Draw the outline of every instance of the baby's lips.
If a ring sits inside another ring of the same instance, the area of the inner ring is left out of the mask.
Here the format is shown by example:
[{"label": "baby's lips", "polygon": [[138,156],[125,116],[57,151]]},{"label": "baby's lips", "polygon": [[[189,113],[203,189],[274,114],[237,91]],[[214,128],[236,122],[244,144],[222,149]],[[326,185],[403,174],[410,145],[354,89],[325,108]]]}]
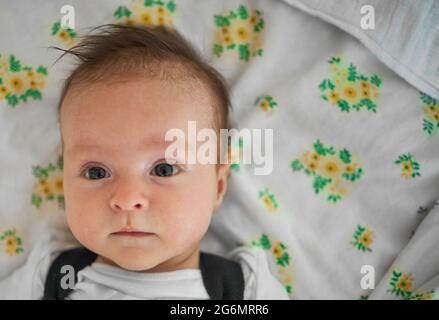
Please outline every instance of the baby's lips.
[{"label": "baby's lips", "polygon": [[154,233],[146,231],[142,231],[144,230],[128,227],[124,227],[117,231],[112,233],[114,235],[119,235],[138,236],[142,236],[153,235]]}]

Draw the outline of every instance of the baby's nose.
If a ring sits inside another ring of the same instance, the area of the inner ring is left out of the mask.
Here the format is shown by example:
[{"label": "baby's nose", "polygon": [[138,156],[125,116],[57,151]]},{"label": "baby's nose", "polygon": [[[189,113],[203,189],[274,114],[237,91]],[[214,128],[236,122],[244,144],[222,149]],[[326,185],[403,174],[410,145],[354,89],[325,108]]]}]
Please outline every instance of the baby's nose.
[{"label": "baby's nose", "polygon": [[138,185],[134,186],[123,186],[116,191],[111,198],[110,203],[111,208],[116,212],[125,211],[130,211],[139,212],[147,209],[149,202],[147,198],[141,190],[139,190],[139,186]]},{"label": "baby's nose", "polygon": [[133,205],[121,205],[115,202],[114,201],[113,208],[114,209],[118,211],[135,211],[143,208],[144,207],[141,203],[137,203]]}]

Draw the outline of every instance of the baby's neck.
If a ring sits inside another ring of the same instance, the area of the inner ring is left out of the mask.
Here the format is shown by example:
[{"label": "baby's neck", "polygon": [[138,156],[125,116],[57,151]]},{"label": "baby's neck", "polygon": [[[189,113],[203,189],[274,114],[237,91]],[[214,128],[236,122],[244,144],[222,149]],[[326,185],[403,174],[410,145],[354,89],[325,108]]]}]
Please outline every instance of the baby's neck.
[{"label": "baby's neck", "polygon": [[[136,272],[151,273],[155,273],[168,272],[186,269],[199,269],[199,260],[200,252],[198,247],[189,253],[182,255],[176,256],[161,263],[157,265],[152,268],[143,270]],[[118,264],[107,258],[100,255],[99,254],[94,262],[109,265],[116,267],[121,268]]]}]

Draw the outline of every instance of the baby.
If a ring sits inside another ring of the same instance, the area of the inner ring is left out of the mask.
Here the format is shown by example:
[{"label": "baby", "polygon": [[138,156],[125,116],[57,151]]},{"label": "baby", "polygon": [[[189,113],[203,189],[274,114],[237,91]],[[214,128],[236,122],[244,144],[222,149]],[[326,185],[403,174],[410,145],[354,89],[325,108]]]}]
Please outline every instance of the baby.
[{"label": "baby", "polygon": [[[226,257],[200,252],[200,242],[207,230],[214,213],[221,203],[226,190],[229,167],[228,163],[189,164],[181,159],[165,158],[165,150],[173,142],[165,140],[166,131],[177,128],[187,133],[188,121],[195,121],[198,128],[213,128],[217,133],[221,129],[228,128],[229,96],[223,77],[206,63],[184,38],[174,29],[107,25],[97,28],[98,33],[88,35],[76,46],[66,52],[79,58],[80,62],[66,81],[59,105],[59,115],[64,165],[64,192],[67,223],[74,237],[80,244],[69,241],[56,234],[47,235],[41,242],[36,244],[25,265],[0,283],[0,298],[47,299],[289,299],[285,289],[270,272],[263,250],[240,247],[235,249]],[[75,275],[73,282],[69,283],[69,269],[62,266],[71,266]],[[81,245],[82,249],[71,250]]]}]

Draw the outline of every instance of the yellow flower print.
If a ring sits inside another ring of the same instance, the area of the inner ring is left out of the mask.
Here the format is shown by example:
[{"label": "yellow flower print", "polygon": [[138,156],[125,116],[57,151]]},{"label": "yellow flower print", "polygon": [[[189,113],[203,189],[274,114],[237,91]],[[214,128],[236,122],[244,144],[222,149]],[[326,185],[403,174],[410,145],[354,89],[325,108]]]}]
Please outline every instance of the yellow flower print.
[{"label": "yellow flower print", "polygon": [[8,64],[9,62],[8,69],[3,77],[1,77],[0,90],[0,99],[6,98],[8,104],[14,107],[21,102],[27,102],[27,99],[31,98],[35,100],[41,99],[41,91],[37,90],[45,85],[43,80],[47,75],[47,69],[43,66],[39,66],[34,72],[32,67],[23,65],[14,55],[9,55]]},{"label": "yellow flower print", "polygon": [[434,105],[431,105],[424,107],[424,111],[427,116],[429,119],[434,121],[437,123],[439,123],[439,106],[437,107],[434,106]]},{"label": "yellow flower print", "polygon": [[249,18],[250,23],[254,26],[258,25],[261,21],[259,20],[261,20],[260,16],[260,12],[256,10],[252,10],[251,14],[250,15],[250,20]]},{"label": "yellow flower print", "polygon": [[409,274],[403,274],[399,281],[397,282],[396,287],[402,291],[407,293],[411,289],[413,280],[412,276]]},{"label": "yellow flower print", "polygon": [[29,87],[33,90],[35,90],[42,89],[44,86],[45,85],[44,76],[38,73],[36,73],[32,70],[28,70],[26,73],[26,80],[27,82]]},{"label": "yellow flower print", "polygon": [[300,160],[302,163],[311,161],[309,160],[311,152],[309,151],[307,151],[303,153],[300,159]]},{"label": "yellow flower print", "polygon": [[17,254],[21,252],[23,252],[22,242],[21,238],[17,236],[16,231],[15,229],[11,229],[6,231],[2,234],[0,234],[0,241],[4,241],[6,254],[11,255]]},{"label": "yellow flower print", "polygon": [[360,82],[360,86],[362,90],[370,90],[371,86],[370,82],[366,81],[364,81],[364,80]]},{"label": "yellow flower print", "polygon": [[358,94],[357,91],[355,87],[350,85],[348,85],[344,87],[343,92],[345,98],[351,101],[353,101],[357,98]]},{"label": "yellow flower print", "polygon": [[264,99],[261,103],[260,105],[261,107],[264,111],[268,111],[270,107],[270,105],[268,101]]},{"label": "yellow flower print", "polygon": [[241,4],[238,9],[230,11],[227,15],[215,14],[214,17],[214,22],[217,27],[215,34],[215,42],[213,46],[213,53],[220,58],[226,51],[232,50],[237,52],[240,60],[249,61],[250,57],[262,56],[264,51],[263,47],[262,34],[264,27],[264,20],[262,17],[262,13],[258,10],[249,11],[247,7]]},{"label": "yellow flower print", "polygon": [[373,241],[373,233],[369,230],[367,230],[363,232],[359,239],[360,243],[364,246],[366,247],[370,247]]},{"label": "yellow flower print", "polygon": [[38,73],[27,79],[28,81],[28,85],[31,89],[36,90],[42,89],[45,85],[45,81],[44,76]]},{"label": "yellow flower print", "polygon": [[258,96],[255,102],[267,115],[269,115],[273,114],[278,104],[275,99],[271,96],[270,95],[267,95],[263,96]]},{"label": "yellow flower print", "polygon": [[63,179],[62,172],[58,171],[51,174],[46,178],[47,177],[40,178],[38,182],[35,190],[36,194],[44,196],[46,199],[51,198],[56,195],[62,195],[63,193]]},{"label": "yellow flower print", "polygon": [[308,170],[314,173],[315,172],[318,170],[318,166],[317,162],[309,161],[311,162],[307,162],[305,165]]},{"label": "yellow flower print", "polygon": [[329,65],[329,77],[324,79],[318,86],[321,92],[320,97],[325,100],[338,107],[343,112],[349,112],[352,110],[358,111],[361,109],[366,109],[375,113],[377,109],[376,97],[378,96],[378,88],[381,84],[381,78],[376,75],[368,77],[359,73],[355,65],[351,63],[348,65],[342,62],[340,57],[334,56],[328,61]]},{"label": "yellow flower print", "polygon": [[36,184],[34,192],[39,195],[45,197],[46,199],[52,197],[54,194],[54,189],[52,179],[46,178],[40,178],[38,182]]},{"label": "yellow flower print", "polygon": [[423,108],[425,113],[428,117],[432,118],[435,113],[435,109],[434,105],[428,105]]},{"label": "yellow flower print", "polygon": [[263,190],[259,191],[259,198],[261,199],[268,210],[269,212],[274,213],[276,212],[279,206],[275,197],[274,194],[270,193],[267,187]]},{"label": "yellow flower print", "polygon": [[222,27],[221,29],[216,32],[216,40],[218,43],[228,45],[226,46],[233,44],[234,41],[232,35],[231,35],[229,27]]},{"label": "yellow flower print", "polygon": [[231,25],[230,28],[230,32],[232,36],[235,40],[237,44],[246,43],[247,43],[253,40],[253,34],[252,27],[246,19],[245,21],[239,20],[234,20]]},{"label": "yellow flower print", "polygon": [[[293,280],[291,273],[287,273],[287,271],[284,267],[280,266],[279,266],[277,270],[278,270],[278,274],[280,275],[282,282],[289,293],[292,291],[288,290],[292,288],[291,287]],[[280,260],[280,257],[279,258]]]},{"label": "yellow flower print", "polygon": [[226,45],[230,45],[233,44],[234,41],[231,35],[228,35],[224,36],[224,42]]},{"label": "yellow flower print", "polygon": [[327,194],[328,201],[336,202],[342,198],[347,192],[348,186],[352,183],[360,179],[364,172],[362,168],[357,168],[358,162],[354,156],[346,149],[337,150],[332,146],[327,147],[318,140],[314,143],[312,151],[305,151],[300,158],[291,161],[290,166],[293,171],[303,171],[314,179],[312,185],[316,194],[323,192]]},{"label": "yellow flower print", "polygon": [[410,178],[413,172],[413,167],[410,161],[404,161],[406,162],[402,162],[401,167],[402,165],[402,176],[406,178]]},{"label": "yellow flower print", "polygon": [[361,225],[358,225],[356,230],[355,230],[351,244],[359,250],[365,252],[367,251],[370,252],[372,251],[371,246],[373,242],[373,232],[369,229]]},{"label": "yellow flower print", "polygon": [[258,247],[270,252],[271,252],[276,262],[277,270],[286,291],[291,295],[293,287],[292,281],[293,281],[291,262],[291,258],[286,245],[279,241],[273,242],[268,235],[262,234],[259,238],[255,240],[251,240],[250,245],[253,247]]},{"label": "yellow flower print", "polygon": [[281,258],[283,254],[283,250],[281,246],[281,243],[280,242],[276,242],[273,246],[272,252],[273,250],[273,255],[277,258]]},{"label": "yellow flower print", "polygon": [[327,156],[323,161],[322,165],[321,166],[321,172],[323,176],[331,178],[332,177],[336,177],[340,175],[341,171],[341,163],[339,159],[338,161],[338,158],[334,156]]},{"label": "yellow flower print", "polygon": [[397,297],[400,296],[407,300],[430,300],[435,299],[435,290],[433,289],[426,291],[421,290],[417,289],[413,286],[414,280],[413,276],[409,273],[404,273],[397,268],[392,268],[390,275],[388,292],[389,292]]},{"label": "yellow flower print", "polygon": [[67,45],[68,47],[72,47],[74,44],[74,38],[75,38],[77,34],[74,30],[67,27],[68,28],[63,28],[60,21],[56,21],[52,26],[52,30],[51,35],[56,37],[58,41],[62,42],[62,43]]},{"label": "yellow flower print", "polygon": [[43,193],[46,197],[50,197],[53,196],[53,190],[50,184],[45,180],[44,179],[45,184],[41,183]]},{"label": "yellow flower print", "polygon": [[363,90],[362,93],[362,97],[366,99],[371,99],[371,96],[370,91],[366,90]]},{"label": "yellow flower print", "polygon": [[171,12],[166,8],[163,6],[157,6],[156,8],[157,16],[159,17],[163,17],[163,18],[171,16]]},{"label": "yellow flower print", "polygon": [[414,299],[419,300],[433,300],[434,298],[434,290],[430,290],[432,291],[417,293],[414,294]]},{"label": "yellow flower print", "polygon": [[292,281],[292,276],[290,275],[284,275],[286,276],[282,277],[282,282],[285,284],[290,284]]},{"label": "yellow flower print", "polygon": [[315,152],[306,151],[303,155],[302,160],[302,161],[307,169],[312,172],[314,173],[315,172],[319,169],[319,164],[320,156]]},{"label": "yellow flower print", "polygon": [[342,184],[341,179],[337,178],[336,177],[333,182],[328,185],[328,189],[329,191],[333,197],[341,197],[345,195],[346,193],[346,188],[342,187]]},{"label": "yellow flower print", "polygon": [[311,157],[310,156],[311,160],[318,162],[320,161],[321,157],[317,152],[312,152]]},{"label": "yellow flower print", "polygon": [[0,76],[1,76],[7,73],[8,69],[8,62],[7,58],[1,58],[0,61]]},{"label": "yellow flower print", "polygon": [[420,92],[420,99],[422,102],[422,106],[424,113],[424,118],[422,124],[423,130],[428,136],[432,136],[436,134],[439,130],[439,101],[433,98],[422,92]]},{"label": "yellow flower print", "polygon": [[[235,171],[238,172],[240,171],[242,159],[243,159],[243,146],[244,142],[242,137],[239,137],[239,139],[235,141],[231,141],[228,145],[228,160],[230,164],[231,162],[230,168]],[[232,171],[229,171],[229,175],[230,173]]]},{"label": "yellow flower print", "polygon": [[62,172],[55,172],[57,173],[53,173],[50,179],[51,189],[57,194],[62,194],[63,192],[63,177]]},{"label": "yellow flower print", "polygon": [[113,14],[119,21],[119,23],[126,25],[133,25],[138,24],[149,27],[152,26],[172,26],[172,14],[175,10],[176,6],[173,0],[162,2],[164,1],[135,0],[129,7],[125,6],[119,6]]},{"label": "yellow flower print", "polygon": [[329,99],[329,100],[332,104],[336,104],[340,99],[340,94],[338,92],[334,91],[330,91],[328,95]]},{"label": "yellow flower print", "polygon": [[22,92],[24,87],[24,83],[22,78],[18,76],[11,76],[9,80],[10,88],[11,88],[13,92],[18,93]]},{"label": "yellow flower print", "polygon": [[136,22],[132,19],[128,17],[126,17],[123,23],[125,24],[123,25],[129,26],[133,26],[135,23]]},{"label": "yellow flower print", "polygon": [[5,240],[6,248],[6,253],[9,255],[13,255],[15,252],[16,254],[17,246],[17,239],[16,241],[15,237],[7,237]]},{"label": "yellow flower print", "polygon": [[35,72],[33,70],[30,70],[26,71],[26,74],[27,78],[32,79],[35,77]]},{"label": "yellow flower print", "polygon": [[231,34],[230,33],[229,27],[222,27],[221,30],[221,34],[224,36]]},{"label": "yellow flower print", "polygon": [[158,25],[162,26],[165,25],[165,18],[161,16],[159,16],[158,19]]},{"label": "yellow flower print", "polygon": [[166,10],[161,6],[157,6],[156,11],[157,11],[157,15],[160,16],[164,16],[166,12]]},{"label": "yellow flower print", "polygon": [[32,204],[39,208],[44,202],[49,201],[54,201],[58,202],[59,207],[63,209],[64,203],[64,197],[63,174],[63,159],[60,155],[55,163],[49,163],[47,167],[33,166],[33,175],[38,179],[34,185],[33,189],[32,198]]},{"label": "yellow flower print", "polygon": [[408,178],[414,178],[421,175],[419,171],[420,169],[420,164],[414,160],[413,155],[409,153],[407,154],[403,154],[398,157],[398,160],[395,161],[395,164],[400,164],[402,172],[401,175],[402,176],[407,179]]},{"label": "yellow flower print", "polygon": [[236,35],[239,41],[242,42],[247,42],[249,39],[249,32],[248,28],[242,27],[241,27],[236,30]]},{"label": "yellow flower print", "polygon": [[344,171],[345,172],[347,173],[350,174],[354,173],[357,168],[357,164],[355,163],[351,163],[346,165],[345,164]]},{"label": "yellow flower print", "polygon": [[275,209],[272,202],[268,196],[269,195],[264,195],[262,198],[263,201],[266,206],[269,210],[271,212],[275,211]]},{"label": "yellow flower print", "polygon": [[331,69],[331,71],[335,73],[339,71],[340,69],[339,65],[333,64],[335,65],[332,65],[330,69]]},{"label": "yellow flower print", "polygon": [[251,42],[250,43],[250,50],[253,52],[257,52],[255,51],[261,50],[261,49],[263,45],[261,36],[257,36],[259,37],[254,37],[253,41]]},{"label": "yellow flower print", "polygon": [[69,38],[69,34],[64,30],[62,28],[58,34],[58,38],[62,41],[64,42],[68,40]]},{"label": "yellow flower print", "polygon": [[373,98],[377,98],[379,95],[379,91],[378,87],[374,84],[370,84],[370,90],[369,88],[370,94],[372,97]]},{"label": "yellow flower print", "polygon": [[376,91],[376,86],[372,86],[370,82],[362,80],[359,85],[359,89],[361,92],[362,97],[366,99],[371,99],[371,88],[374,87]]},{"label": "yellow flower print", "polygon": [[149,26],[153,25],[153,17],[151,13],[152,12],[147,11],[143,11],[139,16],[139,21],[142,25]]},{"label": "yellow flower print", "polygon": [[40,86],[38,82],[33,79],[32,78],[29,82],[29,85],[31,89],[35,90],[39,88]]},{"label": "yellow flower print", "polygon": [[8,93],[8,91],[6,87],[2,85],[0,85],[0,99],[5,98]]}]

